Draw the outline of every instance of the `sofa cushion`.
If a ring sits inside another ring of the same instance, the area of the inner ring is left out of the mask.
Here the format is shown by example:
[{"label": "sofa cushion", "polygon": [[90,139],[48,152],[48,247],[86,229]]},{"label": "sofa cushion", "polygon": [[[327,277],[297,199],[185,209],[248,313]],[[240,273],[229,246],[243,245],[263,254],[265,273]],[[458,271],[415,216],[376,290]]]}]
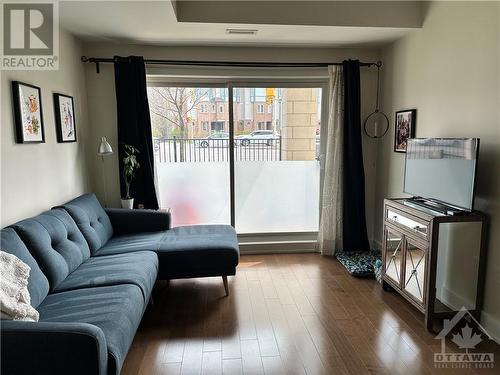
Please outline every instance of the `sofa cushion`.
[{"label": "sofa cushion", "polygon": [[108,351],[108,374],[119,374],[124,360],[131,344],[142,317],[145,306],[141,289],[135,285],[126,284],[113,286],[81,289],[48,295],[38,308],[41,322],[71,322],[88,323],[99,327],[103,332],[106,339]]},{"label": "sofa cushion", "polygon": [[122,235],[113,237],[101,248],[93,255],[99,256],[141,251],[157,251],[166,232],[162,231],[163,232],[142,233]]},{"label": "sofa cushion", "polygon": [[66,209],[77,224],[88,243],[91,251],[93,253],[107,243],[109,239],[113,236],[113,229],[110,220],[108,216],[94,194],[85,194],[62,205],[63,208]]},{"label": "sofa cushion", "polygon": [[158,269],[158,258],[155,252],[141,251],[122,254],[94,257],[89,258],[74,271],[53,290],[59,292],[77,289],[124,284],[130,284],[137,285],[141,290],[146,304],[156,280]]},{"label": "sofa cushion", "polygon": [[0,245],[2,250],[6,252],[14,255],[30,267],[30,272],[28,280],[28,290],[30,294],[31,304],[35,309],[40,304],[47,295],[49,290],[49,284],[47,279],[41,270],[37,262],[29,252],[25,245],[17,234],[13,228],[5,228],[0,231]]},{"label": "sofa cushion", "polygon": [[51,291],[85,260],[89,258],[90,254],[89,248],[85,239],[73,220],[67,212],[62,209],[54,209],[43,213],[35,217],[18,222],[12,226],[24,242],[46,276],[49,282]]}]

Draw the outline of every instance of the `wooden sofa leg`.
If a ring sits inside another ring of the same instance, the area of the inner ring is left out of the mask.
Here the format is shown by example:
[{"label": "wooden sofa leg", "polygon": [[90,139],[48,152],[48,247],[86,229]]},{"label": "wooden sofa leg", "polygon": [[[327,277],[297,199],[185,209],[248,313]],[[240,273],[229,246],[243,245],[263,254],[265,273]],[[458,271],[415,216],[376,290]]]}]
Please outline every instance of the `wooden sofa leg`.
[{"label": "wooden sofa leg", "polygon": [[229,292],[228,281],[227,276],[222,276],[224,287],[226,295],[227,296],[229,296]]}]

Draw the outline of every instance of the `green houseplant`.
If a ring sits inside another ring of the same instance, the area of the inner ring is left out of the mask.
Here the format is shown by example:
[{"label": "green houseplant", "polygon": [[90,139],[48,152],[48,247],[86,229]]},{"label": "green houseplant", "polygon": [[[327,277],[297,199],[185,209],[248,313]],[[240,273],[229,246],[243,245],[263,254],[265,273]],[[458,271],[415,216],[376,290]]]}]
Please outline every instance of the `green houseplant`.
[{"label": "green houseplant", "polygon": [[126,191],[125,197],[121,200],[122,208],[127,208],[132,209],[133,205],[134,199],[130,197],[130,188],[131,184],[136,172],[139,168],[140,164],[137,159],[139,152],[136,148],[130,145],[125,144],[123,147],[124,148],[123,159],[122,158],[123,166],[123,174]]}]

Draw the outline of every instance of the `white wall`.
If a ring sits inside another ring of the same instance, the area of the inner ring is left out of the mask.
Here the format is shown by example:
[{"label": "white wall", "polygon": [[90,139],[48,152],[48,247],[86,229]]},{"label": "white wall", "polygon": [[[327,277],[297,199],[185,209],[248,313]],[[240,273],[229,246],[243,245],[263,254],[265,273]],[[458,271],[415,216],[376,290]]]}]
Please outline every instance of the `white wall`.
[{"label": "white wall", "polygon": [[[88,125],[87,116],[87,101],[83,66],[80,61],[81,45],[73,36],[61,30],[60,37],[60,68],[56,71],[1,71],[1,139],[0,143],[1,167],[0,173],[1,183],[0,203],[1,209],[0,228],[41,212],[55,205],[60,204],[86,191],[89,187],[87,166],[85,160],[85,144]],[[41,87],[42,94],[43,116],[45,131],[45,144],[16,144],[12,104],[11,83],[14,79]],[[77,143],[57,143],[52,96],[54,92],[63,93],[74,97],[77,138]]]},{"label": "white wall", "polygon": [[391,128],[378,149],[377,171],[376,208],[374,215],[376,237],[380,240],[382,236],[382,210],[383,198],[403,196],[404,155],[393,153],[394,125],[394,111],[402,109],[417,108],[416,137],[481,137],[476,196],[476,208],[490,216],[490,230],[487,269],[485,302],[483,320],[490,333],[500,339],[500,246],[500,146],[500,3],[456,2],[432,2],[424,8],[425,19],[423,29],[414,31],[383,50],[382,59],[385,63],[383,86],[383,109],[391,115]]},{"label": "white wall", "polygon": [[[111,57],[115,55],[139,55],[152,59],[211,60],[234,61],[333,62],[357,58],[363,61],[377,61],[379,57],[378,50],[362,49],[279,48],[219,47],[157,47],[133,45],[102,43],[90,43],[85,46],[85,55],[89,57]],[[117,149],[116,105],[113,68],[112,64],[101,64],[101,73],[97,75],[94,64],[88,64],[86,68],[86,74],[89,104],[89,114],[92,127],[90,136],[91,142],[90,147],[96,147],[101,136],[107,136],[114,149]],[[366,199],[368,234],[371,241],[373,237],[373,218],[375,186],[376,160],[376,149],[377,143],[368,138],[364,137],[364,151],[366,182]],[[362,68],[361,72],[362,88],[362,118],[374,110],[375,103],[376,68]],[[108,200],[111,206],[116,206],[120,205],[118,166],[117,153],[105,159],[106,180],[108,195]],[[101,201],[103,197],[102,167],[99,160],[94,157],[91,161],[92,169],[96,172],[92,174],[94,188]],[[206,70],[200,70],[199,74],[206,74]]]}]

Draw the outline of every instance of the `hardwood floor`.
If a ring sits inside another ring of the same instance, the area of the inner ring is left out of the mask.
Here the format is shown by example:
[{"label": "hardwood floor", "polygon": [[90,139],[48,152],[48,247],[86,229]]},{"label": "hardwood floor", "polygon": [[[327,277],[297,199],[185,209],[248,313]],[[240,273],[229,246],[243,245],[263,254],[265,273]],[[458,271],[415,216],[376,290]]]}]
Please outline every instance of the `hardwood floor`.
[{"label": "hardwood floor", "polygon": [[[352,278],[336,260],[315,254],[285,254],[281,255],[242,256],[236,277],[229,277],[230,296],[226,297],[221,278],[174,280],[168,285],[160,282],[155,288],[154,295],[155,304],[149,306],[124,364],[122,375],[253,374],[279,375],[354,374],[500,374],[500,351],[498,345],[485,341],[478,346],[481,351],[495,352],[496,360],[495,369],[438,369],[434,367],[434,354],[441,351],[441,342],[425,330],[422,315],[396,294],[384,292],[374,280]],[[446,342],[447,350],[460,351],[452,342]]]}]

